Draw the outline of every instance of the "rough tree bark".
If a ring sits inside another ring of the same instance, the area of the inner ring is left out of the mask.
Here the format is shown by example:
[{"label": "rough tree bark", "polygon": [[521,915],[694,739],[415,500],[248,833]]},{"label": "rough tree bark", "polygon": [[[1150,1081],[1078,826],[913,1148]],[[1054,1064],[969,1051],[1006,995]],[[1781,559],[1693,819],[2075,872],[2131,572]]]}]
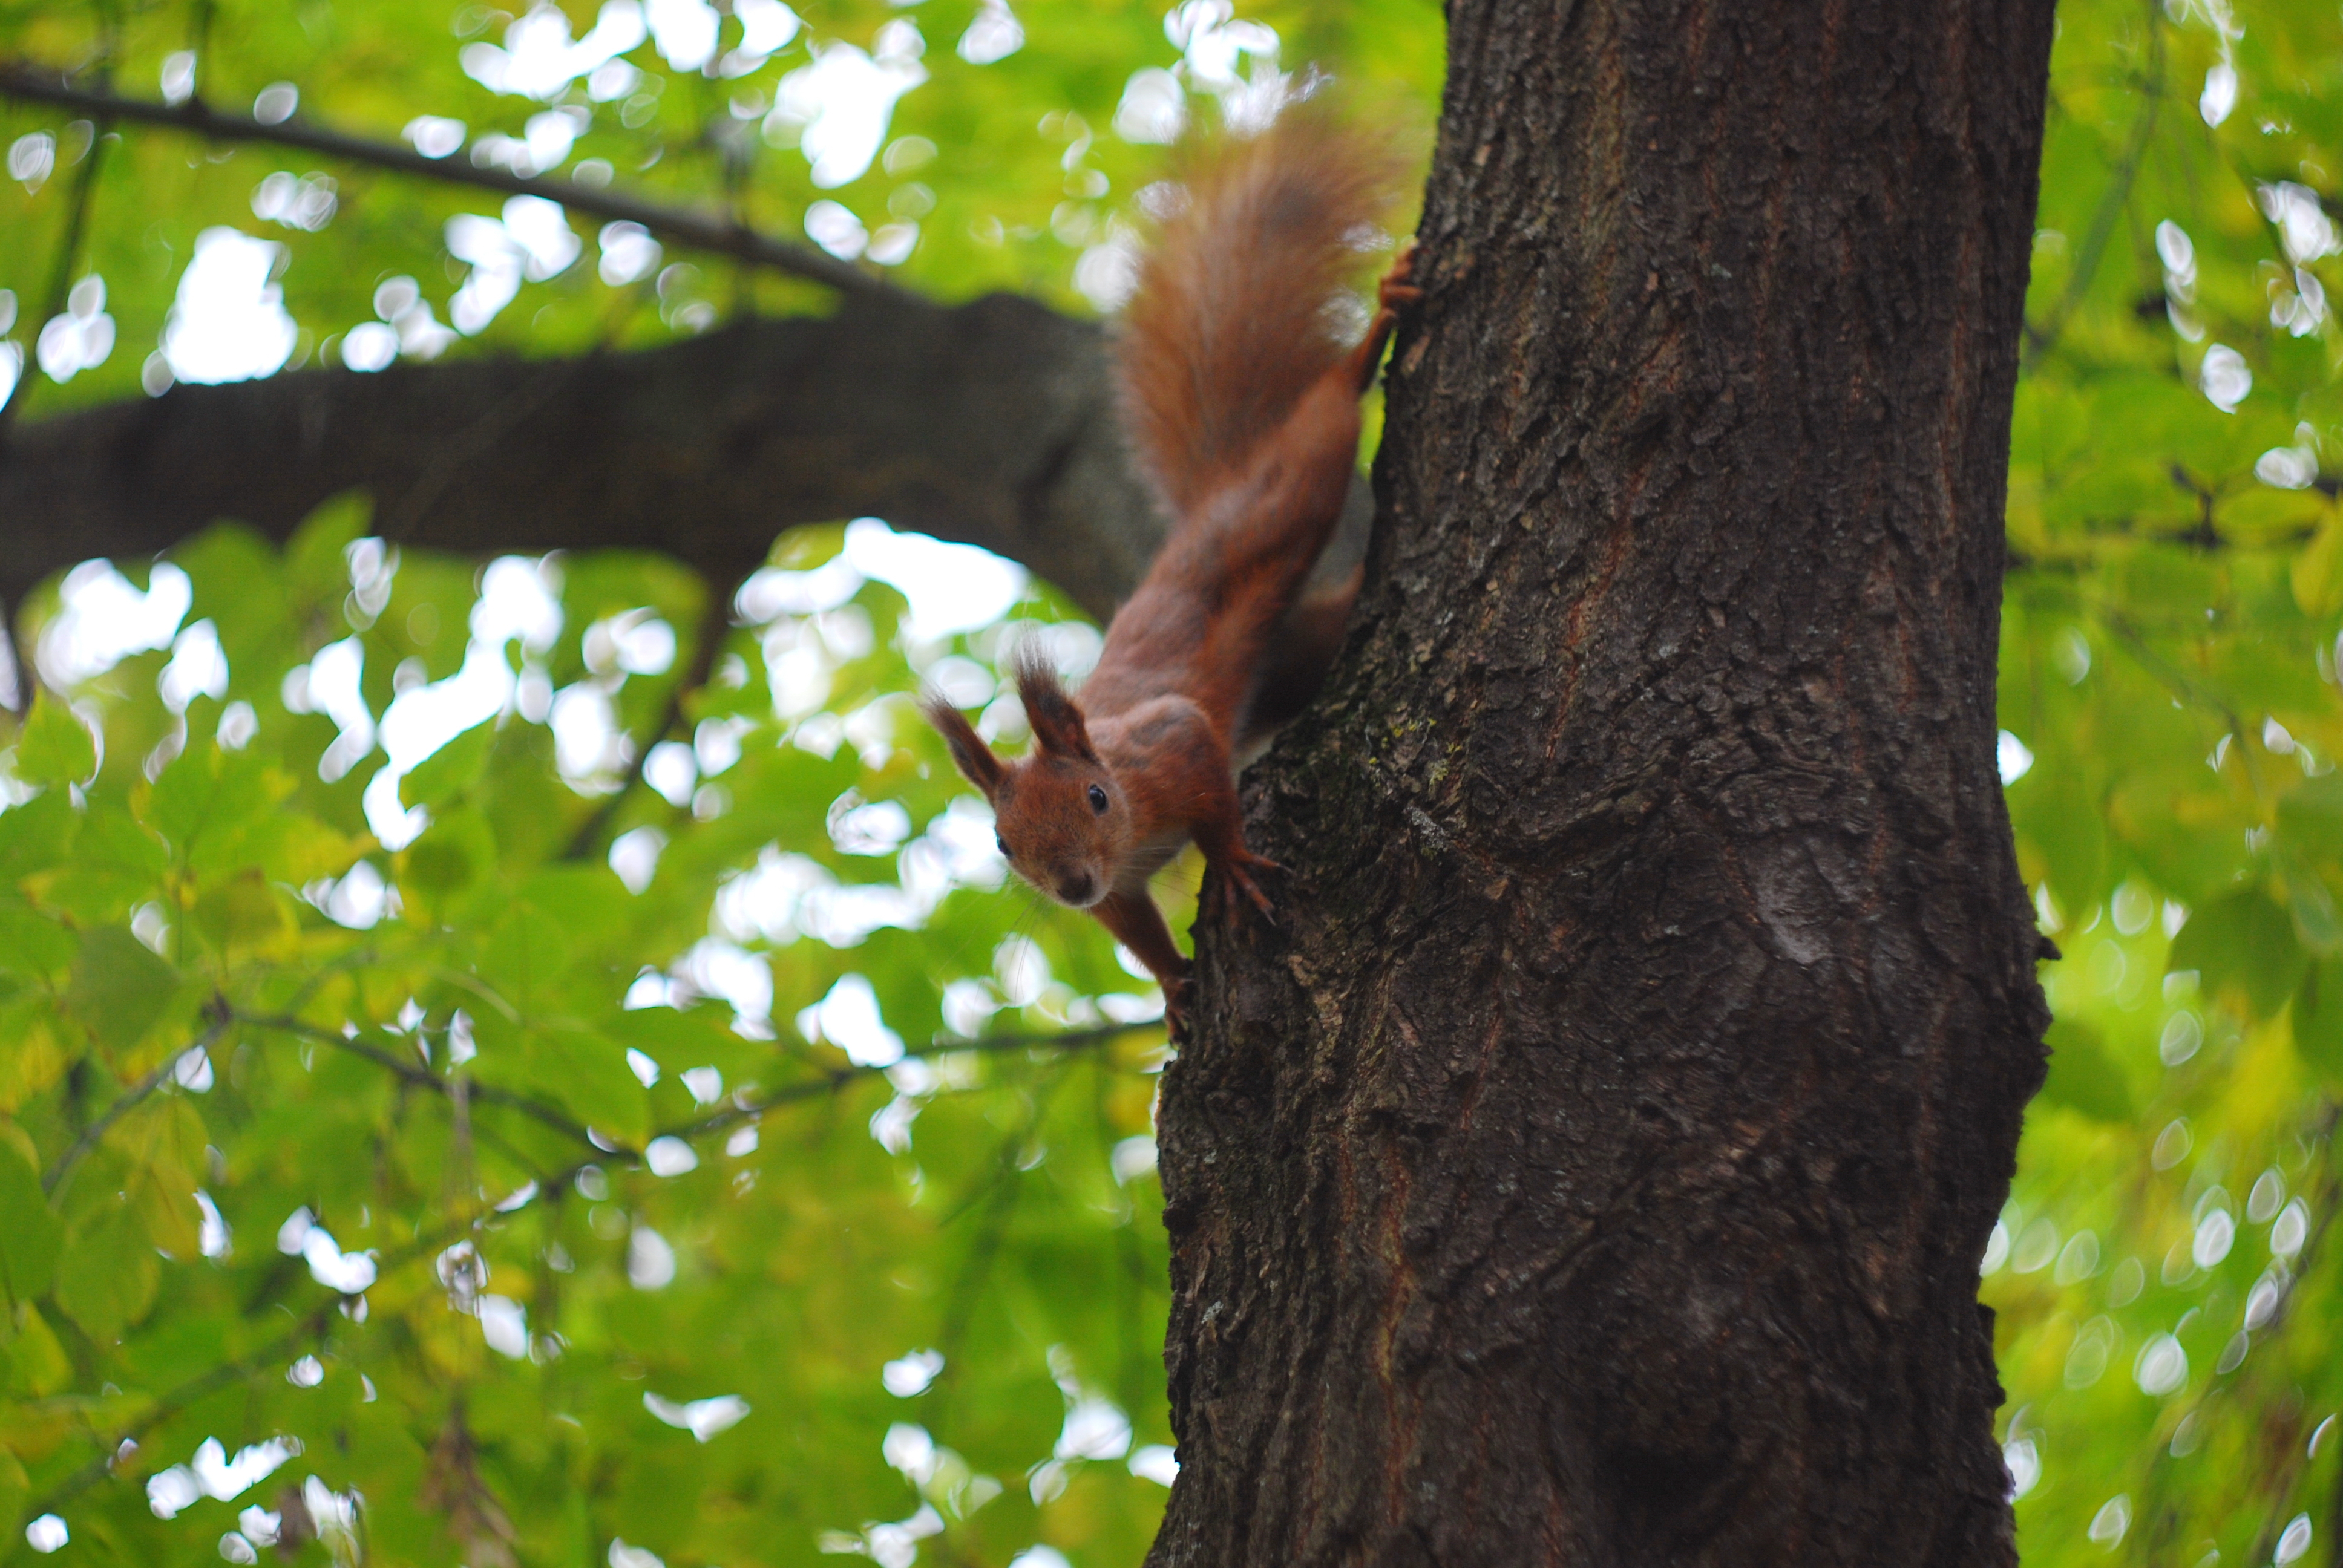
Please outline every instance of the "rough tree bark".
[{"label": "rough tree bark", "polygon": [[1250,778],[1253,844],[1288,867],[1277,923],[1202,929],[1197,1038],[1166,1076],[1160,1124],[1175,1284],[1168,1359],[1182,1470],[1151,1564],[1982,1563],[2014,1561],[1988,1314],[1976,1302],[1978,1258],[2011,1175],[2022,1107],[2042,1076],[2040,954],[1995,774],[1995,671],[2009,417],[2035,200],[2052,7],[2046,0],[1733,8],[1688,0],[1453,0],[1449,85],[1422,236],[1430,298],[1396,357],[1364,617],[1322,699]]}]

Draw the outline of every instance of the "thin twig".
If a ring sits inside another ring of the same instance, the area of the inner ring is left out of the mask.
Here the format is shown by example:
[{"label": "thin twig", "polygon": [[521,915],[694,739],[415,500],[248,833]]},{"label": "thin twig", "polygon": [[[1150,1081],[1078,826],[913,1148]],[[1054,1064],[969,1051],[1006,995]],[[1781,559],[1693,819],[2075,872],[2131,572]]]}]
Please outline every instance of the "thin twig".
[{"label": "thin twig", "polygon": [[660,719],[633,759],[628,776],[581,824],[558,859],[568,863],[586,859],[615,816],[641,783],[650,752],[671,735],[684,717],[684,706],[690,694],[704,688],[712,672],[717,655],[732,628],[730,608],[741,583],[736,580],[722,586],[722,591],[711,595],[703,610],[691,665],[670,688]]},{"label": "thin twig", "polygon": [[931,1382],[925,1394],[925,1413],[931,1426],[947,1427],[966,1337],[1023,1191],[1019,1176],[1023,1151],[1039,1131],[1064,1074],[1053,1072],[1036,1095],[1025,1124],[1001,1142],[993,1173],[939,1222],[940,1231],[981,1201],[984,1212],[938,1328],[937,1349],[944,1359],[944,1375]]},{"label": "thin twig", "polygon": [[633,222],[672,241],[805,278],[853,295],[905,299],[917,297],[899,286],[810,246],[769,236],[718,215],[666,206],[567,179],[524,176],[452,157],[437,160],[393,144],[338,132],[295,117],[273,124],[213,109],[197,97],[177,106],[72,86],[54,69],[21,62],[0,64],[0,97],[47,103],[96,116],[172,128],[216,141],[246,141],[294,147],[348,162],[446,183],[544,198],[605,219]]},{"label": "thin twig", "polygon": [[[816,1078],[779,1088],[748,1103],[733,1103],[706,1116],[654,1133],[654,1137],[675,1137],[688,1141],[759,1119],[770,1110],[837,1092],[856,1081],[885,1075],[886,1066],[853,1064],[821,1070]],[[387,1050],[291,1017],[235,1014],[234,1021],[299,1036],[370,1060],[408,1083],[452,1099],[453,1088],[447,1081]],[[962,1041],[938,1041],[928,1050],[903,1059],[913,1060],[967,1052],[998,1052],[1041,1049],[1082,1049],[1128,1034],[1161,1026],[1153,1020],[1049,1033],[1001,1035]],[[614,1155],[630,1161],[641,1160],[641,1151],[624,1145],[610,1147],[596,1141],[599,1135],[544,1101],[501,1088],[472,1082],[466,1089],[471,1101],[510,1107],[597,1151],[598,1159]]]},{"label": "thin twig", "polygon": [[2149,0],[2146,7],[2148,34],[2148,62],[2140,84],[2141,106],[2125,152],[2117,164],[2066,286],[2041,328],[2027,326],[2021,368],[2030,370],[2050,351],[2091,284],[2117,222],[2127,204],[2152,136],[2166,91],[2166,61],[2162,0]]},{"label": "thin twig", "polygon": [[[104,156],[109,123],[101,118],[91,126],[91,140],[81,162],[69,199],[65,231],[60,237],[52,271],[51,285],[37,317],[30,323],[37,348],[37,336],[46,322],[67,310],[75,267],[80,255],[89,211]],[[0,400],[0,444],[5,444],[9,430],[33,381],[34,365],[29,359],[18,367],[18,374],[5,400]]]},{"label": "thin twig", "polygon": [[2199,705],[2218,715],[2237,744],[2257,799],[2267,799],[2269,792],[2243,719],[2221,695],[2199,684],[2158,654],[2127,616],[2108,611],[2103,618],[2147,670],[2184,700]]},{"label": "thin twig", "polygon": [[126,1423],[104,1443],[99,1454],[27,1507],[19,1527],[45,1513],[55,1513],[108,1475],[122,1443],[141,1438],[207,1394],[249,1378],[263,1368],[274,1366],[292,1348],[323,1336],[340,1301],[338,1297],[313,1312],[297,1325],[253,1355],[213,1367],[157,1399],[138,1419]]},{"label": "thin twig", "polygon": [[[659,1134],[689,1140],[757,1120],[773,1109],[836,1092],[859,1081],[886,1075],[889,1067],[855,1065],[821,1070],[817,1078],[780,1088],[748,1103],[737,1103]],[[1160,1020],[1137,1023],[1109,1025],[1060,1032],[993,1036],[961,1041],[937,1041],[926,1051],[907,1054],[901,1060],[920,1060],[968,1052],[998,1053],[1026,1050],[1089,1048],[1133,1032],[1161,1028]]]},{"label": "thin twig", "polygon": [[[208,1370],[161,1396],[136,1420],[127,1423],[102,1445],[100,1453],[27,1508],[19,1524],[60,1509],[106,1476],[122,1442],[142,1437],[199,1399],[278,1363],[298,1344],[321,1339],[344,1299],[337,1295],[256,1353]],[[737,1106],[659,1135],[689,1138],[761,1115],[770,1109],[836,1091],[859,1080],[882,1075],[885,1069],[856,1065],[832,1070],[820,1079],[778,1090],[749,1106]],[[398,1060],[395,1055],[294,1020],[227,1014],[215,1029],[233,1020],[316,1039],[381,1064],[407,1081],[431,1087],[445,1095],[452,1091],[436,1076]],[[1089,1046],[1151,1026],[1143,1024],[1104,1026],[1051,1035],[1008,1035],[947,1044],[936,1053]],[[407,1245],[387,1251],[378,1265],[377,1279],[479,1228],[488,1216],[471,1216],[417,1235]],[[608,1155],[598,1151],[539,1180],[539,1193],[551,1194],[573,1184],[585,1170]],[[475,1084],[467,1085],[470,1099],[498,1101],[538,1115],[545,1107]],[[1015,1141],[1029,1138],[1040,1121],[1037,1114]],[[609,1151],[638,1160],[635,1151]],[[150,1077],[158,1083],[167,1066]]]},{"label": "thin twig", "polygon": [[45,1195],[54,1195],[83,1157],[114,1124],[159,1088],[191,1050],[206,1050],[219,1037],[229,1020],[226,1012],[216,1012],[211,1026],[190,1045],[169,1054],[165,1060],[112,1102],[104,1112],[87,1125],[41,1181]]},{"label": "thin twig", "polygon": [[[447,1080],[384,1049],[297,1019],[282,1016],[257,1016],[237,1013],[236,1020],[250,1026],[288,1033],[322,1043],[376,1063],[407,1082],[452,1100],[455,1091]],[[603,1150],[588,1129],[556,1108],[533,1098],[495,1086],[469,1084],[466,1091],[472,1101],[504,1106],[517,1111],[580,1143]],[[623,1145],[603,1151],[639,1159],[639,1152]]]},{"label": "thin twig", "polygon": [[920,1053],[922,1057],[945,1055],[964,1051],[994,1052],[1030,1049],[1076,1048],[1097,1044],[1136,1032],[1161,1030],[1164,1021],[1160,1017],[1130,1022],[1111,1023],[1056,1031],[1009,1032],[960,1040],[936,1037],[926,1050]]}]

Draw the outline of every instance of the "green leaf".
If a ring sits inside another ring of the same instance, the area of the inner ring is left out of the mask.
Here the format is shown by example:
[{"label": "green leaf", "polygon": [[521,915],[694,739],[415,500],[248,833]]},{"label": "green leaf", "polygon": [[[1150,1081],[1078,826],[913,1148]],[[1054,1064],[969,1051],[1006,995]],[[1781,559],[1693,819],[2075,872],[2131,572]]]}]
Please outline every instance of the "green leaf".
[{"label": "green leaf", "polygon": [[12,883],[24,877],[62,863],[75,849],[83,814],[75,810],[65,790],[51,790],[29,802],[0,814],[0,882]]},{"label": "green leaf", "polygon": [[88,1028],[102,1045],[119,1051],[137,1042],[166,1010],[178,986],[177,973],[124,928],[106,927],[86,933],[75,961],[65,1003],[67,1010]]},{"label": "green leaf", "polygon": [[298,928],[287,894],[255,869],[226,881],[206,888],[190,910],[191,922],[214,950],[225,954],[266,953],[288,957],[297,940]]},{"label": "green leaf", "polygon": [[79,946],[74,933],[60,923],[19,906],[0,901],[0,967],[46,982],[60,977],[72,962]]},{"label": "green leaf", "polygon": [[30,1483],[22,1464],[13,1452],[0,1448],[0,1518],[12,1522],[25,1518],[27,1512],[25,1505],[30,1498]]},{"label": "green leaf", "polygon": [[575,950],[569,928],[551,911],[518,901],[511,903],[486,935],[478,968],[481,977],[503,994],[515,999],[530,998],[546,1005],[565,1004],[576,1000],[560,992],[560,982],[567,977]]},{"label": "green leaf", "polygon": [[447,901],[482,882],[495,871],[498,858],[495,836],[485,816],[476,808],[466,806],[450,809],[433,821],[422,835],[396,859],[395,868],[399,887],[425,897],[436,908],[444,908]]},{"label": "green leaf", "polygon": [[2171,946],[2167,967],[2174,970],[2196,970],[2208,996],[2230,991],[2243,997],[2257,1017],[2272,1018],[2294,992],[2308,962],[2288,914],[2258,888],[2247,887],[2196,910]]},{"label": "green leaf", "polygon": [[364,832],[345,833],[287,803],[247,824],[233,834],[199,839],[190,865],[202,872],[237,871],[255,866],[275,879],[297,887],[320,878],[339,876],[374,845]]},{"label": "green leaf", "polygon": [[2328,955],[2343,948],[2343,920],[2339,920],[2333,895],[2316,871],[2298,859],[2288,866],[2287,885],[2289,910],[2293,917],[2296,933],[2305,949],[2314,955]]},{"label": "green leaf", "polygon": [[2307,616],[2324,618],[2343,609],[2343,513],[2328,506],[2310,542],[2297,555],[2290,573],[2291,587],[2298,604]]},{"label": "green leaf", "polygon": [[368,491],[355,489],[336,495],[316,507],[301,522],[285,550],[287,573],[300,591],[312,598],[337,602],[348,586],[349,575],[344,556],[348,546],[367,534],[372,523],[372,500]]},{"label": "green leaf", "polygon": [[2128,1123],[2138,1112],[2128,1081],[2095,1029],[2078,1020],[2060,1017],[2051,1023],[2045,1040],[2050,1053],[2047,1076],[2038,1097],[2043,1102],[2062,1106],[2105,1122]]},{"label": "green leaf", "polygon": [[19,1302],[28,1302],[47,1292],[64,1234],[62,1224],[47,1205],[38,1174],[13,1141],[0,1138],[0,1259],[4,1259],[10,1294]]},{"label": "green leaf", "polygon": [[2278,805],[2278,821],[2281,837],[2300,852],[2319,859],[2343,860],[2343,772],[2335,772],[2301,782],[2280,796]]},{"label": "green leaf", "polygon": [[63,1025],[53,999],[35,992],[0,1002],[0,1113],[15,1113],[35,1096],[45,1091],[63,1075],[70,1061],[57,1037]]},{"label": "green leaf", "polygon": [[142,1318],[154,1302],[159,1276],[158,1261],[145,1228],[126,1207],[109,1203],[67,1238],[56,1269],[55,1292],[57,1306],[96,1342],[110,1348],[128,1326]]},{"label": "green leaf", "polygon": [[38,1397],[48,1397],[71,1384],[73,1366],[38,1308],[27,1302],[18,1308],[18,1333],[9,1347],[15,1385]]},{"label": "green leaf", "polygon": [[522,1046],[524,1059],[515,1086],[566,1108],[576,1120],[607,1135],[639,1146],[651,1129],[649,1096],[627,1062],[624,1046],[568,1029],[531,1030]]},{"label": "green leaf", "polygon": [[[2304,530],[2318,528],[2332,517],[2332,508],[2326,498],[2315,489],[2288,490],[2257,485],[2225,501],[2218,508],[2217,524],[2226,534],[2251,536],[2283,543],[2298,538]],[[2328,608],[2315,608],[2301,598],[2302,580],[2298,568],[2292,584],[2298,602],[2307,614],[2328,615],[2339,606],[2321,598]],[[2327,591],[2331,594],[2343,585],[2328,584]],[[2306,550],[2318,548],[2317,535]]]},{"label": "green leaf", "polygon": [[2291,1018],[2297,1050],[2334,1091],[2343,1088],[2343,960],[2323,959],[2309,966],[2294,1000]]},{"label": "green leaf", "polygon": [[85,869],[106,873],[106,880],[143,893],[161,879],[169,864],[168,849],[153,831],[126,812],[108,804],[91,809],[75,847],[76,863]]},{"label": "green leaf", "polygon": [[175,1384],[188,1381],[233,1358],[230,1332],[236,1321],[223,1314],[190,1313],[159,1319],[127,1348],[126,1361],[135,1376],[150,1383]]},{"label": "green leaf", "polygon": [[2047,860],[2047,878],[2060,900],[2071,907],[2085,907],[2102,897],[2108,884],[2107,821],[2103,799],[2077,769],[2062,769],[2036,782],[2030,778],[2020,782],[2032,788],[2012,792],[2011,808],[2016,829]]},{"label": "green leaf", "polygon": [[88,779],[96,770],[97,758],[95,739],[81,718],[63,702],[44,689],[36,699],[17,744],[15,773],[27,783],[55,785],[75,783]]},{"label": "green leaf", "polygon": [[195,1201],[196,1184],[192,1171],[204,1157],[206,1131],[186,1096],[174,1096],[119,1123],[110,1140],[135,1158],[122,1191],[154,1247],[181,1261],[192,1260],[199,1254],[200,1211]]},{"label": "green leaf", "polygon": [[227,840],[270,815],[277,800],[268,782],[266,759],[256,754],[226,751],[215,747],[196,748],[163,771],[147,799],[143,819],[185,855],[191,845]]},{"label": "green leaf", "polygon": [[403,777],[400,782],[400,799],[406,805],[427,805],[436,812],[469,790],[482,779],[498,738],[498,725],[487,719],[459,734]]},{"label": "green leaf", "polygon": [[2107,802],[2107,824],[2132,856],[2168,893],[2192,904],[2215,898],[2234,888],[2245,862],[2245,832],[2258,820],[2252,809],[2222,787],[2221,781],[2197,759],[2167,758],[2159,764],[2145,760],[2132,768]]}]

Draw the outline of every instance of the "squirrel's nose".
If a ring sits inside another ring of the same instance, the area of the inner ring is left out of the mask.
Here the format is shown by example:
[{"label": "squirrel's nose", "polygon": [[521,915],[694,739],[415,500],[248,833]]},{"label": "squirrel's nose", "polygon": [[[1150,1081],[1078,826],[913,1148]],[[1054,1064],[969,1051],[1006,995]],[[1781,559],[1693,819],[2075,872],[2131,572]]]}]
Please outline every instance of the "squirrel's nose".
[{"label": "squirrel's nose", "polygon": [[1061,878],[1060,891],[1062,900],[1071,905],[1085,907],[1092,901],[1097,885],[1093,878],[1087,872],[1076,872]]}]

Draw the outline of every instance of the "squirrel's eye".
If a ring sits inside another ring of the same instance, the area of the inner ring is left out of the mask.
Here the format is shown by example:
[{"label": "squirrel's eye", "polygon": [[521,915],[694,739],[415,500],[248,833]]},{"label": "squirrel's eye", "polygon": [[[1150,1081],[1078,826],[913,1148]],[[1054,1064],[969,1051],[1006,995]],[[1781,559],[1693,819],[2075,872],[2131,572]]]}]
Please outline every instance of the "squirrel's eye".
[{"label": "squirrel's eye", "polygon": [[1004,859],[1009,859],[1012,858],[1004,839],[997,833],[995,839],[997,849]]},{"label": "squirrel's eye", "polygon": [[1109,807],[1109,799],[1104,790],[1100,785],[1093,783],[1088,788],[1088,799],[1095,813],[1101,814],[1105,813]]}]

